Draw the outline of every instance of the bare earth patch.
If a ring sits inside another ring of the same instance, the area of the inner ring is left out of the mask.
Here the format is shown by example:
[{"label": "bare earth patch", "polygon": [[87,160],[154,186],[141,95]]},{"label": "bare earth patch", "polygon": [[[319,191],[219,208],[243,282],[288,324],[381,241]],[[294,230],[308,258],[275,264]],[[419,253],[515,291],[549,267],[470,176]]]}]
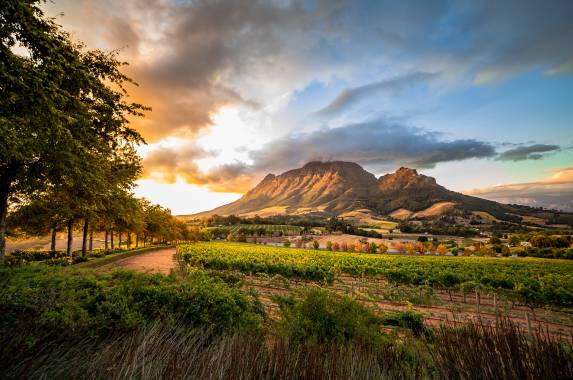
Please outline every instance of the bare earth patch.
[{"label": "bare earth patch", "polygon": [[172,270],[175,270],[179,267],[175,256],[176,252],[176,248],[169,248],[165,249],[144,253],[126,258],[115,262],[109,265],[111,267],[116,267],[150,273],[155,273],[170,274]]}]

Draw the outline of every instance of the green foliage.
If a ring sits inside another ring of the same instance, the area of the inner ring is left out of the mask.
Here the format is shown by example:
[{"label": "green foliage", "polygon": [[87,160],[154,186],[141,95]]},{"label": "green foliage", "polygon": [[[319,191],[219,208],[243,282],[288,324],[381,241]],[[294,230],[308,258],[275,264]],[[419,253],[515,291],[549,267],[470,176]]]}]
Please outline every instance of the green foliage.
[{"label": "green foliage", "polygon": [[291,341],[299,343],[323,343],[331,341],[339,343],[358,342],[367,344],[380,343],[383,337],[381,330],[381,320],[370,309],[349,297],[330,292],[319,288],[309,288],[294,296],[283,298],[277,298],[279,302],[281,311],[281,319],[279,323],[279,327],[281,334]]},{"label": "green foliage", "polygon": [[119,71],[124,63],[117,60],[117,53],[106,53],[98,50],[86,51],[83,45],[74,42],[52,19],[45,17],[39,6],[40,1],[7,0],[0,7],[0,118],[0,216],[0,261],[4,260],[5,242],[5,222],[9,203],[28,203],[33,199],[42,199],[44,203],[58,205],[57,210],[45,221],[51,228],[53,219],[72,221],[79,217],[88,218],[95,208],[115,191],[130,189],[141,167],[135,148],[137,144],[144,142],[139,133],[128,125],[128,117],[141,115],[146,108],[139,104],[128,102],[124,85],[133,81]]},{"label": "green foliage", "polygon": [[285,277],[295,277],[323,281],[333,281],[339,272],[354,276],[378,276],[399,284],[416,285],[426,285],[449,289],[455,288],[464,283],[475,282],[485,289],[501,293],[510,298],[531,304],[553,305],[567,307],[573,306],[573,263],[565,260],[548,260],[535,258],[519,259],[477,257],[407,256],[352,254],[344,252],[330,252],[292,248],[288,250],[257,245],[225,243],[199,243],[190,245],[183,245],[178,248],[182,259],[191,265],[207,268],[227,270],[238,270],[249,273],[266,273],[270,275],[280,274]]},{"label": "green foliage", "polygon": [[425,325],[421,314],[411,311],[402,311],[400,312],[396,312],[384,314],[382,318],[382,324],[389,326],[395,326],[410,329],[415,336],[432,336],[432,330]]},{"label": "green foliage", "polygon": [[[23,345],[33,345],[35,341],[47,336],[69,335],[81,337],[87,335],[96,336],[125,331],[129,331],[155,321],[182,323],[190,327],[202,326],[214,333],[235,329],[257,328],[265,316],[259,305],[239,289],[230,287],[222,281],[199,274],[187,277],[140,274],[133,272],[118,271],[105,274],[98,274],[87,270],[51,269],[36,267],[23,267],[16,269],[0,269],[0,281],[3,285],[3,290],[0,294],[0,336],[5,350]],[[12,334],[15,330],[19,331],[18,335]]]}]

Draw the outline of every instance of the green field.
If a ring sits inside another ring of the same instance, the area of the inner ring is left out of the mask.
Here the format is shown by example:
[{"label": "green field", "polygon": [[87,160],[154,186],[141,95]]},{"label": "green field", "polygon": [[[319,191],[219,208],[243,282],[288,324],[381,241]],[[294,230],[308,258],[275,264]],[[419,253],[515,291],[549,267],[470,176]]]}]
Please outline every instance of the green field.
[{"label": "green field", "polygon": [[530,305],[554,305],[564,307],[573,307],[573,261],[530,258],[522,259],[472,257],[433,257],[378,255],[263,246],[254,244],[206,242],[180,246],[178,249],[182,259],[189,264],[205,268],[223,270],[237,270],[249,273],[261,273],[306,279],[331,282],[339,275],[380,277],[394,283],[412,285],[425,285],[445,289],[480,289],[497,292]]}]

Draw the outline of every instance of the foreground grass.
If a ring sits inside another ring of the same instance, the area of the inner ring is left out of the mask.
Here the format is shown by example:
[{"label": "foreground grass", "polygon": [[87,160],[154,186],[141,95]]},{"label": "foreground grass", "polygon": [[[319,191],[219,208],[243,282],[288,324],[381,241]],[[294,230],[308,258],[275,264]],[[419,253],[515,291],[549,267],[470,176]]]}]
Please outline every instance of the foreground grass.
[{"label": "foreground grass", "polygon": [[278,300],[280,309],[278,321],[269,320],[255,294],[244,292],[235,284],[197,271],[190,275],[152,275],[126,271],[102,272],[89,269],[26,266],[0,270],[0,372],[3,378],[123,378],[280,379],[336,379],[425,378],[488,379],[511,378],[529,379],[544,378],[571,378],[573,374],[573,357],[571,345],[541,334],[526,336],[507,319],[495,328],[482,323],[470,323],[460,328],[431,329],[423,325],[421,316],[411,312],[377,313],[349,297],[318,288],[300,289]]}]

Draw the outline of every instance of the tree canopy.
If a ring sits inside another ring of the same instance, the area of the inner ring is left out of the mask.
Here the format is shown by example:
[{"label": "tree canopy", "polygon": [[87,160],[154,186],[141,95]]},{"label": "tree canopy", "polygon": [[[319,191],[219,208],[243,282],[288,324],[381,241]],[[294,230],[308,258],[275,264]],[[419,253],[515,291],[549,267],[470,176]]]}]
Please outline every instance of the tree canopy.
[{"label": "tree canopy", "polygon": [[6,222],[9,207],[30,203],[32,199],[41,199],[46,202],[65,198],[66,208],[58,208],[59,214],[71,223],[77,218],[87,218],[106,203],[114,194],[129,191],[141,169],[140,160],[135,151],[136,145],[145,142],[138,132],[129,125],[129,117],[141,115],[147,108],[140,104],[128,102],[125,84],[134,82],[120,71],[124,63],[118,60],[117,52],[105,52],[98,50],[88,50],[81,44],[73,42],[68,34],[44,15],[37,0],[5,0],[0,10],[0,259],[4,258]]}]

